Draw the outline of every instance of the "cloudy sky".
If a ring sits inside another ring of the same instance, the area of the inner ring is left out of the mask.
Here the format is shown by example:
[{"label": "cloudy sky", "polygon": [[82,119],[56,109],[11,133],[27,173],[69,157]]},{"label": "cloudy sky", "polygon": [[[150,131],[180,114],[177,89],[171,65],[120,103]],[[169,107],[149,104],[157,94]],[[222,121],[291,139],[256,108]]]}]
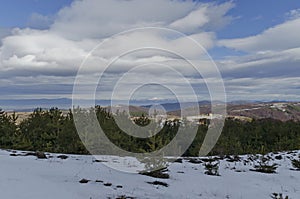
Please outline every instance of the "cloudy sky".
[{"label": "cloudy sky", "polygon": [[[178,56],[169,52],[145,49],[123,55],[106,70],[98,85],[97,99],[110,99],[112,89],[117,90],[114,94],[117,99],[121,99],[128,94],[128,88],[135,87],[138,92],[130,94],[136,99],[169,99],[172,92],[164,87],[152,84],[145,88],[137,86],[145,82],[163,82],[167,85],[172,85],[176,95],[189,99],[190,95],[178,75],[183,75],[193,87],[199,99],[208,99],[205,82],[215,82],[217,77],[211,73],[212,65],[208,63],[208,55],[195,49],[186,41],[184,36],[154,31],[139,31],[121,35],[111,36],[124,31],[135,28],[152,27],[168,28],[185,34],[200,44],[209,54],[217,66],[224,82],[228,101],[239,100],[300,100],[300,3],[294,0],[278,1],[265,0],[241,1],[223,1],[137,0],[54,0],[30,0],[22,1],[14,0],[6,1],[2,0],[0,9],[0,99],[10,99],[71,98],[76,75],[80,76],[83,86],[82,98],[87,97],[86,92],[92,90],[88,85],[93,84],[107,65],[129,47],[134,49],[144,42],[145,47],[149,47],[149,42],[155,46],[162,46],[175,52],[180,51],[200,65],[205,77],[197,75],[191,66]],[[83,60],[89,58],[81,74],[77,74]],[[91,54],[91,50],[109,38],[108,42]]]}]

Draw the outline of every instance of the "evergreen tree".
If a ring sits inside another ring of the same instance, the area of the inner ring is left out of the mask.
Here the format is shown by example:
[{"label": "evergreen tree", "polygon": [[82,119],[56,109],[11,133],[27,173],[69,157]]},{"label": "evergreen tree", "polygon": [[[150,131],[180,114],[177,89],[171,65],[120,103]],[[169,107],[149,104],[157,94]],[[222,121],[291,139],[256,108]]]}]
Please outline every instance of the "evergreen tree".
[{"label": "evergreen tree", "polygon": [[219,176],[219,162],[215,162],[215,160],[213,159],[208,159],[208,160],[205,164],[204,162],[205,170],[206,170],[205,173],[206,174],[208,175]]}]

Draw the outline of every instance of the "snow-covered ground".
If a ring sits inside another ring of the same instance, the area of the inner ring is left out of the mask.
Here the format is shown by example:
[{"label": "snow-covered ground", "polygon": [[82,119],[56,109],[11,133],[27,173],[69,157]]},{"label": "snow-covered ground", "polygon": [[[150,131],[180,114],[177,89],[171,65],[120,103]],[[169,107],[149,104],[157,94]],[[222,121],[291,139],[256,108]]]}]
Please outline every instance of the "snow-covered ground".
[{"label": "snow-covered ground", "polygon": [[[274,192],[289,196],[289,199],[300,199],[300,171],[291,170],[292,167],[290,159],[299,158],[300,151],[289,152],[281,152],[282,157],[281,161],[274,158],[279,154],[269,154],[273,162],[280,164],[275,174],[267,174],[250,171],[255,163],[255,161],[245,162],[244,160],[248,160],[249,156],[241,156],[242,160],[237,162],[230,162],[225,159],[220,161],[219,176],[211,176],[204,174],[204,167],[202,163],[198,164],[192,163],[187,159],[183,159],[182,163],[172,163],[168,168],[169,179],[160,179],[138,174],[121,172],[110,168],[99,162],[94,162],[95,158],[92,156],[68,155],[68,159],[61,159],[56,156],[59,154],[51,154],[52,157],[45,159],[38,159],[34,156],[10,156],[11,152],[4,150],[0,150],[0,197],[7,199],[86,199],[116,198],[123,196],[138,198],[199,198],[212,199],[217,198],[258,199],[271,198],[270,195]],[[168,187],[160,185],[153,185],[146,182],[158,181],[167,183]],[[123,167],[122,161],[115,157],[115,163]],[[83,178],[90,180],[88,183],[78,183]],[[17,151],[16,154],[22,154],[22,152]]]}]

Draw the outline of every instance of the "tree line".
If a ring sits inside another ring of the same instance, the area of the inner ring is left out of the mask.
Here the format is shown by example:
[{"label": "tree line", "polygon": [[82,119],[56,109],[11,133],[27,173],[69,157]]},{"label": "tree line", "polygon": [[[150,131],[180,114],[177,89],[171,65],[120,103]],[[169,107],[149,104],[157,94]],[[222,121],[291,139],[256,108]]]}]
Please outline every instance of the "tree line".
[{"label": "tree line", "polygon": [[[17,123],[17,114],[8,114],[0,109],[0,148],[22,150],[77,154],[89,154],[77,133],[74,121],[74,116],[71,110],[66,114],[57,108],[53,108],[46,110],[39,108],[33,111],[27,118]],[[216,145],[210,153],[210,155],[245,154],[253,154],[300,149],[300,122],[292,121],[283,122],[278,120],[270,119],[254,119],[251,121],[243,121],[227,118],[223,130],[223,131]],[[103,107],[97,106],[88,111],[78,108],[77,110],[88,117],[90,113],[95,113],[98,121],[108,139],[117,146],[124,150],[137,153],[150,152],[163,148],[166,145],[175,137],[180,126],[188,132],[193,124],[183,124],[178,120],[170,121],[166,121],[158,133],[154,135],[149,131],[150,138],[140,138],[128,135],[119,128],[114,116]],[[191,145],[183,152],[184,156],[198,156],[199,151],[207,131],[208,125],[198,125],[197,133]],[[142,116],[135,119],[133,122],[140,126],[153,125],[149,118]],[[181,150],[181,141],[185,144],[185,140],[179,140],[177,145],[172,150]],[[120,114],[119,119],[127,119],[126,115]],[[91,142],[96,139],[90,138]],[[87,127],[86,131],[89,131]]]}]

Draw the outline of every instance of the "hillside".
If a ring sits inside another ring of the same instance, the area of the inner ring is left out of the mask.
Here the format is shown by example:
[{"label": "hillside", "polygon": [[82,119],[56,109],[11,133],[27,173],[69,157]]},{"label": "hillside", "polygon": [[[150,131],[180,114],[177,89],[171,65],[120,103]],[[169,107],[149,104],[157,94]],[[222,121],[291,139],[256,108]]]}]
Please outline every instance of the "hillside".
[{"label": "hillside", "polygon": [[[269,174],[251,171],[254,165],[258,164],[259,160],[259,156],[250,155],[240,156],[240,159],[229,156],[219,160],[219,172],[220,176],[214,176],[206,175],[203,164],[208,158],[186,158],[181,161],[170,164],[168,168],[169,179],[161,179],[133,173],[126,173],[112,169],[99,162],[92,156],[68,155],[64,157],[57,154],[47,154],[48,159],[38,159],[33,156],[23,156],[27,152],[17,151],[8,151],[0,150],[0,154],[1,162],[0,166],[1,174],[0,183],[1,197],[12,199],[26,198],[35,199],[51,199],[55,198],[72,199],[125,198],[203,198],[218,199],[225,198],[236,199],[240,198],[247,199],[259,198],[260,199],[268,199],[274,193],[281,193],[291,199],[297,199],[300,195],[300,171],[292,170],[291,159],[299,159],[300,151],[287,152],[283,152],[279,154],[268,154],[270,160],[270,164],[277,163],[278,167],[275,174]],[[131,158],[114,156],[109,158],[119,169],[125,169],[138,170],[137,163]],[[102,158],[107,160],[107,156]]]},{"label": "hillside", "polygon": [[[247,102],[240,103],[234,102],[236,103],[227,103],[227,116],[241,116],[258,119],[265,118],[271,118],[283,121],[293,120],[300,121],[300,102],[257,102],[253,103]],[[200,114],[207,114],[211,112],[211,106],[206,104],[203,105],[199,104],[200,110]],[[168,112],[168,114],[178,116],[180,115],[180,110],[173,110]],[[195,108],[191,106],[184,109],[188,112],[194,112]]]}]

